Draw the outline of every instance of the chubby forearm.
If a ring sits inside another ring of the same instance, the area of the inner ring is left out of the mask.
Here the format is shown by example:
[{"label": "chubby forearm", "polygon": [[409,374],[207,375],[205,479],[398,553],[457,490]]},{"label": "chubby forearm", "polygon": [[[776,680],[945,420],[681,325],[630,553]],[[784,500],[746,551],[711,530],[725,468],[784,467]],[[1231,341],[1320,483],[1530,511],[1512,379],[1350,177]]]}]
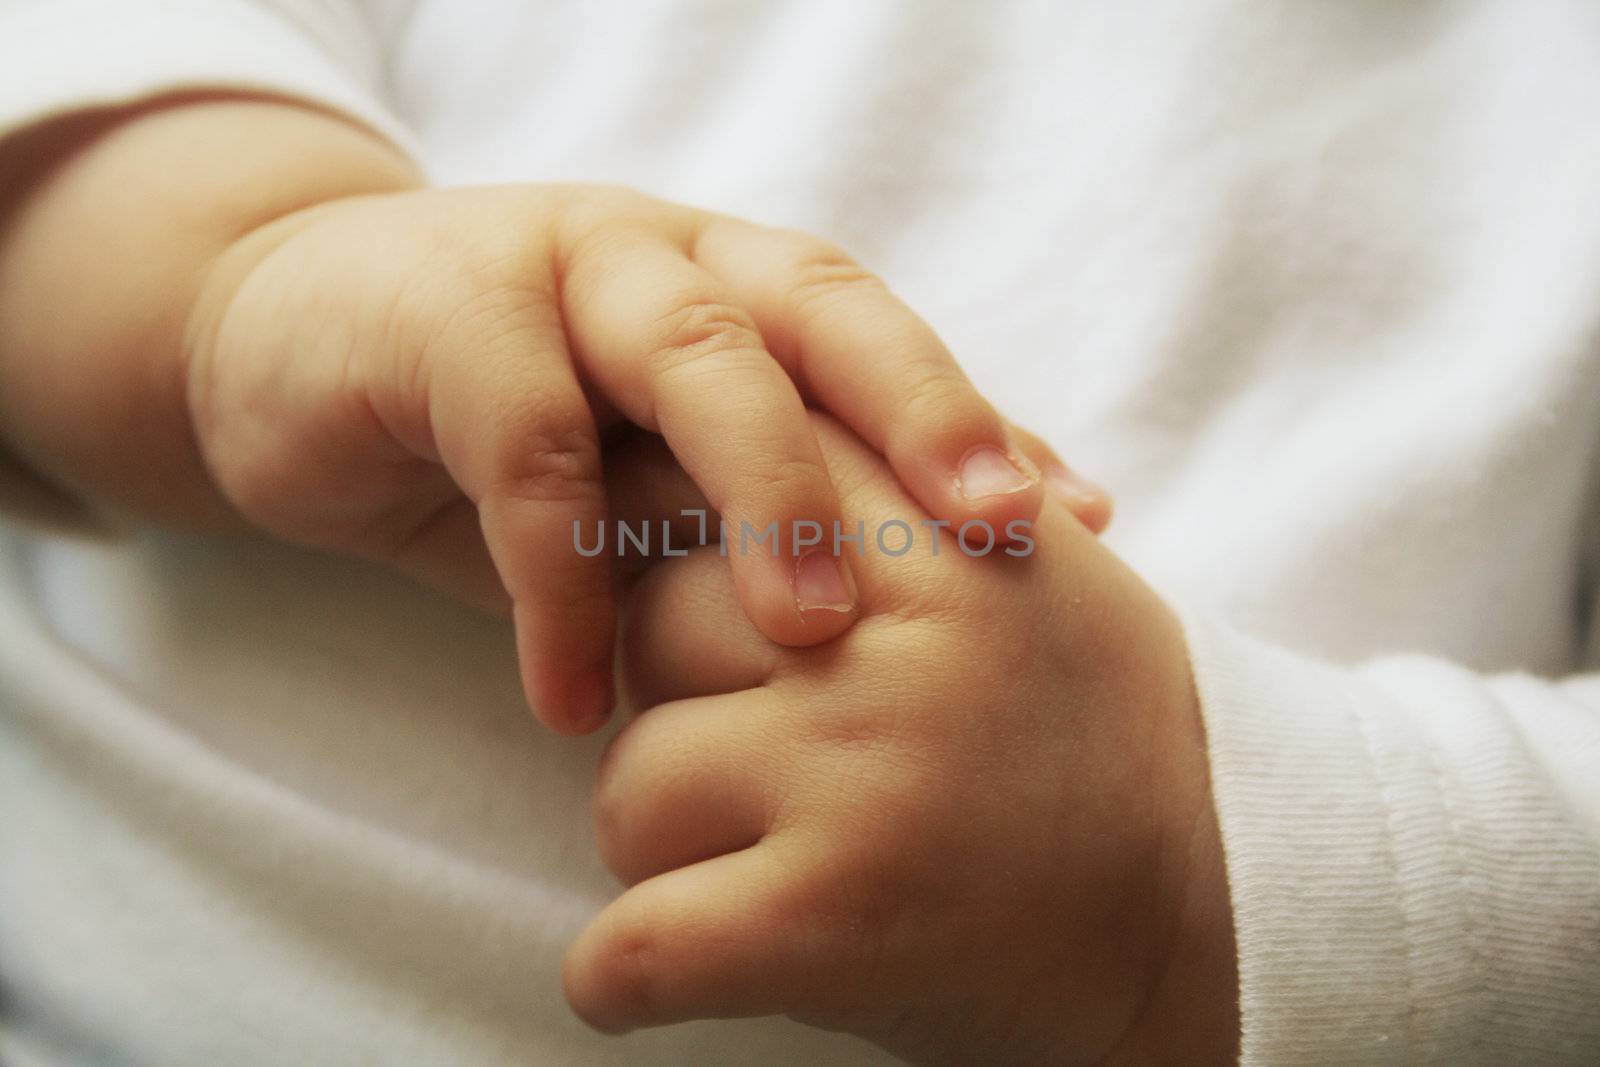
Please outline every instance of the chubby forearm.
[{"label": "chubby forearm", "polygon": [[212,486],[194,440],[185,400],[185,334],[196,298],[219,255],[243,236],[308,207],[347,196],[417,187],[422,179],[410,162],[380,139],[346,120],[286,101],[238,96],[174,97],[130,112],[86,114],[61,119],[0,144],[0,390],[0,447],[44,480],[103,509],[167,524],[211,527],[233,525],[231,510]]}]

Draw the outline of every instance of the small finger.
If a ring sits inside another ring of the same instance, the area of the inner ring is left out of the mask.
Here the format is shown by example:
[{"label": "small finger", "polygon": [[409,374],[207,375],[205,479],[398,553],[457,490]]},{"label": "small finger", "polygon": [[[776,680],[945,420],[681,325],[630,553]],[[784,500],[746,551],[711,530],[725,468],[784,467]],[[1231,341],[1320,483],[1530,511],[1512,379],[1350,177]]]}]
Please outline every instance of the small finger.
[{"label": "small finger", "polygon": [[474,505],[489,556],[512,603],[523,683],[531,707],[543,723],[561,733],[588,733],[604,722],[612,702],[611,657],[615,618],[607,557],[577,552],[573,531],[603,525],[606,506],[597,435],[590,411],[567,355],[558,313],[547,303],[509,298],[498,313],[466,318],[436,339],[424,376],[428,417],[440,459]]},{"label": "small finger", "polygon": [[839,934],[807,900],[799,885],[787,877],[798,863],[782,854],[779,838],[769,837],[757,845],[662,874],[635,885],[604,910],[569,949],[563,964],[563,982],[568,1002],[579,1017],[596,1029],[613,1033],[695,1019],[759,1016],[798,1010],[827,984],[823,962],[842,954]]},{"label": "small finger", "polygon": [[611,741],[601,761],[593,809],[600,853],[608,869],[628,886],[659,874],[754,845],[768,829],[782,768],[772,764],[768,724],[751,716],[756,701],[741,693],[739,700],[687,700],[657,706],[638,716]]}]

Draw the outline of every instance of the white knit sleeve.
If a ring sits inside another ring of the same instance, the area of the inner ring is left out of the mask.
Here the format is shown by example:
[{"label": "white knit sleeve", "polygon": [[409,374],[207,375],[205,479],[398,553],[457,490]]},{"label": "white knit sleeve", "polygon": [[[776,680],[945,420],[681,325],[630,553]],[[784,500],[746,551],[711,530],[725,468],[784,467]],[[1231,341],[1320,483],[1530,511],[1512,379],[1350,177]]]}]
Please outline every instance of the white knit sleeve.
[{"label": "white knit sleeve", "polygon": [[122,105],[173,92],[198,89],[233,89],[264,92],[303,99],[351,116],[405,148],[411,147],[405,128],[383,101],[385,62],[382,39],[368,16],[366,6],[356,0],[0,0],[0,136],[50,117],[85,108]]},{"label": "white knit sleeve", "polygon": [[[41,122],[85,109],[124,106],[172,93],[193,90],[243,90],[299,99],[346,115],[412,154],[412,137],[385,102],[385,44],[362,0],[0,0],[0,139]],[[48,488],[0,451],[0,517],[77,532],[111,532],[107,521]]]},{"label": "white knit sleeve", "polygon": [[1205,723],[1238,939],[1244,1063],[1600,1063],[1600,674],[1551,682],[1518,675],[1487,677],[1430,657],[1396,657],[1345,670],[1260,643],[1205,618],[1185,619]]}]

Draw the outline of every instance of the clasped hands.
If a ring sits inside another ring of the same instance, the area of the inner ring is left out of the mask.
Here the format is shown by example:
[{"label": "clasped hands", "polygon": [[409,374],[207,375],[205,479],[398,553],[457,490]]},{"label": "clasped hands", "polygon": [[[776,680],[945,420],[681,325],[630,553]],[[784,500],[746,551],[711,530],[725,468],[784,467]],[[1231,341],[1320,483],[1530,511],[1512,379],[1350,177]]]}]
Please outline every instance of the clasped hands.
[{"label": "clasped hands", "polygon": [[[624,688],[640,711],[611,742],[600,764],[594,809],[600,853],[627,889],[572,946],[563,973],[569,1002],[590,1024],[610,1032],[695,1018],[778,1014],[861,1035],[915,1062],[1054,1063],[1166,1057],[1180,1040],[1203,1058],[1206,1037],[1231,1042],[1231,937],[1197,709],[1181,631],[1168,609],[1071,511],[1068,497],[1052,497],[1035,524],[1031,554],[967,554],[948,531],[892,556],[868,538],[844,546],[859,589],[859,621],[839,637],[811,648],[782,647],[757,632],[738,603],[729,562],[714,544],[650,563],[630,580],[620,644]],[[811,419],[846,516],[872,530],[894,519],[918,527],[925,515],[880,456],[824,415]],[[607,461],[618,521],[660,523],[707,504],[662,446],[641,438]]]}]

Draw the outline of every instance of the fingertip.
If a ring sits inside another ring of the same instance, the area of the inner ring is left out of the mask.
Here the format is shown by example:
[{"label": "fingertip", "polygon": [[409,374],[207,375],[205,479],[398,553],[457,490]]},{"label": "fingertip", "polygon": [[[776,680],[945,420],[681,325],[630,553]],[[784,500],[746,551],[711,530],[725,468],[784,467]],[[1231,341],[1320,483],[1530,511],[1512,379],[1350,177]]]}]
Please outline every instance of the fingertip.
[{"label": "fingertip", "polygon": [[775,639],[790,647],[807,647],[831,640],[849,630],[855,623],[857,616],[856,610],[852,607],[844,609],[811,609],[799,613],[798,625],[792,632]]},{"label": "fingertip", "polygon": [[537,719],[551,731],[563,736],[584,736],[599,730],[608,722],[614,703],[614,682],[610,668],[585,670],[574,674],[536,666],[525,671],[524,687],[528,701]]},{"label": "fingertip", "polygon": [[847,561],[842,557],[827,549],[814,549],[799,556],[795,563],[793,579],[795,605],[802,617],[819,611],[835,615],[853,612],[856,600],[856,589]]},{"label": "fingertip", "polygon": [[1037,478],[1012,492],[972,500],[956,495],[949,497],[940,517],[949,522],[949,531],[962,543],[980,548],[1011,544],[1023,538],[1037,520],[1044,503],[1046,492],[1043,480]]},{"label": "fingertip", "polygon": [[782,632],[770,635],[781,643],[793,646],[806,646],[829,640],[850,628],[856,619],[859,594],[857,585],[846,556],[820,547],[802,554],[795,560],[791,580],[793,597],[790,615],[796,625],[778,627]]},{"label": "fingertip", "polygon": [[1037,521],[1045,502],[1047,490],[1042,478],[1036,475],[1027,486],[1014,492],[969,503],[971,518],[982,522],[994,531],[995,541],[1005,544],[1018,540],[1018,533],[1025,533]]},{"label": "fingertip", "polygon": [[819,607],[800,610],[792,601],[774,611],[759,611],[752,616],[752,620],[765,637],[780,645],[795,648],[807,647],[823,643],[844,633],[852,627],[859,615],[855,606],[839,608]]},{"label": "fingertip", "polygon": [[629,889],[596,917],[570,947],[562,965],[563,990],[573,1011],[591,1027],[612,1034],[699,1018],[730,1018],[784,1013],[798,1003],[808,985],[803,977],[832,955],[808,911],[798,907],[781,866],[774,867],[770,853],[760,844],[660,874]]},{"label": "fingertip", "polygon": [[1108,527],[1114,512],[1114,502],[1109,492],[1098,484],[1090,481],[1061,463],[1057,462],[1048,465],[1045,470],[1046,482],[1050,489],[1084,526],[1098,536]]},{"label": "fingertip", "polygon": [[[826,533],[811,542],[782,541],[780,551],[746,551],[742,543],[731,538],[726,549],[732,558],[736,592],[747,617],[767,639],[788,647],[804,647],[827,641],[849,629],[859,614],[859,590],[843,547],[849,544]],[[838,519],[812,524],[823,531],[841,528]]]},{"label": "fingertip", "polygon": [[1092,534],[1099,536],[1107,529],[1114,515],[1114,504],[1109,496],[1102,496],[1086,502],[1080,507],[1072,508],[1074,514]]},{"label": "fingertip", "polygon": [[986,443],[971,447],[961,458],[955,472],[956,492],[968,505],[976,507],[995,499],[1012,499],[1036,489],[1041,479],[1040,470],[1020,451]]},{"label": "fingertip", "polygon": [[590,924],[569,948],[560,966],[563,995],[574,1014],[589,1027],[604,1034],[615,1036],[631,1032],[643,1017],[648,997],[645,961],[652,940],[647,932],[624,936],[613,929],[612,913],[608,910]]},{"label": "fingertip", "polygon": [[1006,444],[981,443],[967,446],[954,461],[931,461],[925,456],[919,460],[896,464],[897,475],[929,514],[949,526],[950,533],[965,543],[993,540],[997,544],[1007,544],[1017,540],[1013,523],[1032,524],[1038,517],[1045,497],[1044,478],[1035,463],[1023,452]]},{"label": "fingertip", "polygon": [[582,736],[593,733],[604,727],[610,718],[615,701],[613,676],[609,667],[603,670],[592,671],[580,677],[575,687],[575,692],[568,707],[571,735]]},{"label": "fingertip", "polygon": [[513,608],[519,670],[525,697],[537,720],[558,735],[579,736],[594,732],[607,722],[614,700],[613,661],[616,611],[609,590],[596,596],[566,597],[557,602],[518,603]]}]

